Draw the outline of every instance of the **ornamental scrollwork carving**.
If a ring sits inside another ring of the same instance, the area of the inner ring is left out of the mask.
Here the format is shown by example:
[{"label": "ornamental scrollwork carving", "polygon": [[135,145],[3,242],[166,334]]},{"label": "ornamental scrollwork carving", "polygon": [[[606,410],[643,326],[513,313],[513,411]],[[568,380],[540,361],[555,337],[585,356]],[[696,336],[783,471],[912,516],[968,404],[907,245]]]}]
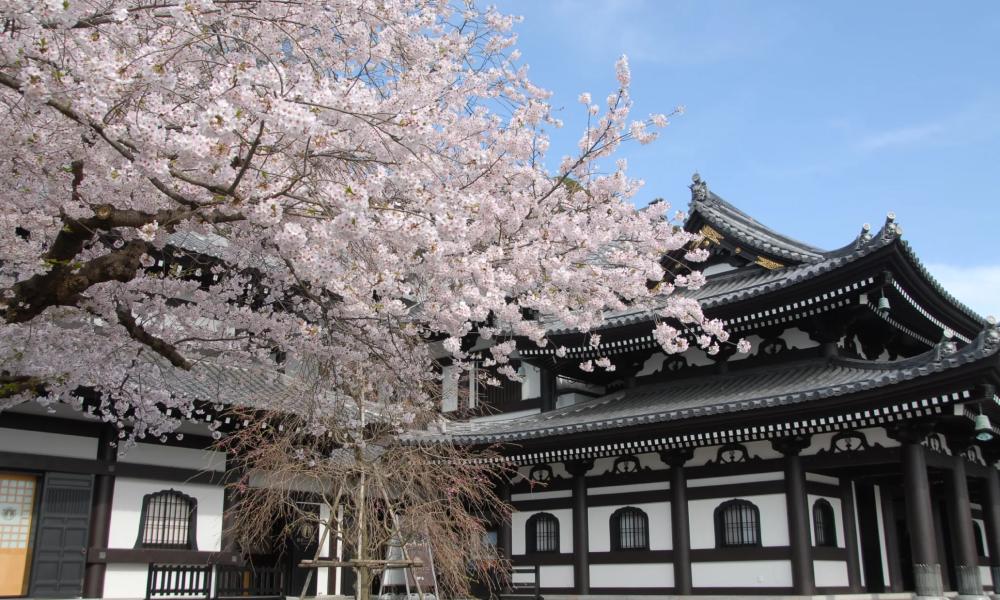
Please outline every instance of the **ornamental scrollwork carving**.
[{"label": "ornamental scrollwork carving", "polygon": [[637,473],[643,471],[650,471],[649,467],[642,467],[638,458],[633,455],[623,455],[616,459],[608,473],[617,475],[622,474],[626,474]]},{"label": "ornamental scrollwork carving", "polygon": [[553,471],[550,465],[540,464],[532,467],[529,473],[529,479],[534,482],[547,482],[554,479]]},{"label": "ornamental scrollwork carving", "polygon": [[716,460],[706,464],[723,464],[742,463],[761,460],[760,456],[752,456],[745,445],[737,443],[729,443],[721,446],[718,451]]},{"label": "ornamental scrollwork carving", "polygon": [[838,433],[831,438],[829,448],[818,452],[818,454],[827,453],[849,453],[870,450],[883,447],[878,444],[871,444],[863,432],[855,430],[846,430]]}]

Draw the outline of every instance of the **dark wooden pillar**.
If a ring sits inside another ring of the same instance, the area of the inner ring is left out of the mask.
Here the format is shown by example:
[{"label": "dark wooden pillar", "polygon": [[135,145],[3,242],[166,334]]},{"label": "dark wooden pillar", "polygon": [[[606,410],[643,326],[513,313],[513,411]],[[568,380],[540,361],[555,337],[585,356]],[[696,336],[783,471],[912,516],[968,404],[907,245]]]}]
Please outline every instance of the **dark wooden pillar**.
[{"label": "dark wooden pillar", "polygon": [[540,412],[547,412],[555,409],[557,398],[557,375],[553,369],[541,367],[539,369],[540,395],[541,405]]},{"label": "dark wooden pillar", "polygon": [[686,473],[683,465],[693,457],[693,450],[689,448],[679,448],[660,452],[661,460],[669,466],[672,545],[674,580],[674,595],[689,595],[693,594],[692,587],[690,534],[688,510]]},{"label": "dark wooden pillar", "polygon": [[580,459],[564,462],[565,469],[573,476],[572,499],[573,540],[574,568],[574,593],[578,595],[585,595],[590,593],[589,580],[589,535],[586,473],[593,468],[594,459]]},{"label": "dark wooden pillar", "polygon": [[891,486],[881,485],[879,487],[883,526],[883,531],[889,580],[885,585],[886,592],[903,592],[903,580],[897,527],[894,494]]},{"label": "dark wooden pillar", "polygon": [[887,432],[901,443],[902,475],[916,590],[917,596],[942,597],[943,591],[942,586],[941,565],[939,561],[934,530],[934,519],[924,449],[921,443],[929,432],[930,428],[917,425],[902,423],[895,427],[887,428]]},{"label": "dark wooden pillar", "polygon": [[[508,560],[512,559],[512,527],[510,518],[501,517],[498,533],[498,544],[504,558]],[[507,505],[511,506],[512,488],[510,482],[505,482],[499,485],[499,499]]]},{"label": "dark wooden pillar", "polygon": [[[88,545],[90,549],[104,549],[108,546],[111,523],[115,478],[113,471],[114,467],[111,465],[107,474],[100,474],[95,477]],[[83,598],[103,598],[106,563],[88,563],[85,572],[83,591]],[[98,439],[97,459],[113,463],[117,462],[118,431],[112,424],[105,424]]]},{"label": "dark wooden pillar", "polygon": [[995,462],[990,461],[987,478],[982,481],[983,514],[985,527],[986,545],[989,556],[989,562],[994,595],[1000,594],[1000,477],[995,466]]},{"label": "dark wooden pillar", "polygon": [[221,540],[221,551],[234,553],[238,552],[236,537],[236,508],[239,502],[238,492],[236,486],[241,480],[244,474],[242,470],[238,468],[232,460],[227,455],[226,460],[226,471],[223,501],[223,528]]},{"label": "dark wooden pillar", "polygon": [[840,483],[840,494],[845,546],[847,559],[848,578],[850,593],[861,593],[865,591],[862,584],[857,523],[855,513],[855,501],[852,481],[841,478]]},{"label": "dark wooden pillar", "polygon": [[812,541],[811,537],[808,498],[805,487],[805,474],[799,453],[809,445],[810,436],[792,436],[771,441],[774,448],[785,455],[785,488],[793,587],[793,593],[797,595],[812,595],[816,593],[812,554]]},{"label": "dark wooden pillar", "polygon": [[957,581],[957,588],[960,596],[983,596],[983,591],[980,570],[978,564],[978,554],[976,549],[964,459],[961,455],[962,449],[959,444],[952,442],[951,447],[954,453],[952,470],[948,472],[946,478],[948,512]]}]

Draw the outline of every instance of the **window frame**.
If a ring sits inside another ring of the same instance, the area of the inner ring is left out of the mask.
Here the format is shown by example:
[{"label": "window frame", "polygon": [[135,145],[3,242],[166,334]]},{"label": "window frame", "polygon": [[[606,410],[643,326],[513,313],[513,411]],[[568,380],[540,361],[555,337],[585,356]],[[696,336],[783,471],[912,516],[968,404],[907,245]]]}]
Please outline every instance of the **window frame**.
[{"label": "window frame", "polygon": [[[631,506],[628,506],[617,509],[610,517],[609,522],[611,537],[611,550],[615,552],[628,551],[647,551],[650,549],[649,526],[649,519],[647,513],[641,509]],[[632,515],[641,519],[641,522],[643,547],[627,548],[622,548],[622,529],[621,531],[622,518],[628,515]]]},{"label": "window frame", "polygon": [[[819,498],[813,503],[812,512],[814,543],[815,547],[839,547],[836,526],[836,516],[832,504],[827,500],[823,498]],[[826,512],[821,519],[818,513]],[[823,528],[822,535],[820,529],[821,525]]]},{"label": "window frame", "polygon": [[[761,521],[759,508],[750,501],[743,499],[732,499],[722,503],[716,507],[714,515],[716,542],[716,548],[723,549],[730,549],[762,547],[761,533]],[[726,541],[726,528],[725,517],[728,508],[737,506],[741,506],[749,508],[754,519],[753,529],[755,537],[755,543],[728,544]]]},{"label": "window frame", "polygon": [[[197,499],[171,488],[143,496],[137,540],[134,549],[184,550],[197,551]],[[154,500],[164,497],[171,497],[180,499],[188,504],[187,535],[187,542],[183,544],[147,544],[144,539],[147,528],[147,521],[149,517],[149,507]]]},{"label": "window frame", "polygon": [[986,557],[986,547],[982,528],[977,520],[973,519],[972,521],[973,527],[973,533],[975,540],[975,545],[978,557]]},{"label": "window frame", "polygon": [[[544,512],[539,512],[528,518],[525,525],[525,554],[557,554],[561,552],[560,535],[561,534],[559,519],[550,513]],[[537,528],[538,522],[544,519],[551,521],[554,525],[554,549],[544,550],[538,550],[538,532]]]}]

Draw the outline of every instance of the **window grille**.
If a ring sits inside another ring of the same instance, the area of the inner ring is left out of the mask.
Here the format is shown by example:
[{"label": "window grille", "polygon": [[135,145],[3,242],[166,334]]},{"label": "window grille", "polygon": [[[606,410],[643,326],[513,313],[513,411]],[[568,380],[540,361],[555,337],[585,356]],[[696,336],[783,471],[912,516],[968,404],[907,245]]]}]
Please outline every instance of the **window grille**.
[{"label": "window grille", "polygon": [[196,530],[196,500],[177,491],[169,490],[144,496],[140,529],[140,535],[136,548],[178,549],[196,550],[195,534]]},{"label": "window grille", "polygon": [[756,546],[760,546],[760,521],[758,508],[750,502],[745,500],[730,500],[722,504],[716,509],[715,514],[717,546],[721,548],[732,548]]},{"label": "window grille", "polygon": [[815,535],[815,545],[819,547],[836,547],[837,543],[835,519],[833,508],[829,502],[823,499],[819,499],[814,503],[813,510],[813,515]]},{"label": "window grille", "polygon": [[526,525],[526,550],[528,554],[541,553],[559,553],[559,523],[557,518],[547,513],[539,513],[529,518]]},{"label": "window grille", "polygon": [[611,538],[614,550],[649,550],[648,518],[645,512],[637,508],[631,507],[623,507],[611,515]]}]

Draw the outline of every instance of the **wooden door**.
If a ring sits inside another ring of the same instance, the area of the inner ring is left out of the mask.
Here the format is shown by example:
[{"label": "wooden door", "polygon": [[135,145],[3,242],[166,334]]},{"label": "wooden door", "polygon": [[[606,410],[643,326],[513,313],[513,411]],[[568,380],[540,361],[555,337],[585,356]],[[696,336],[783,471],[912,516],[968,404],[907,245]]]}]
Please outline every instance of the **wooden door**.
[{"label": "wooden door", "polygon": [[86,554],[94,479],[92,475],[47,473],[43,485],[41,506],[38,519],[30,591],[30,596],[42,598],[71,598],[81,596],[86,562]]}]

